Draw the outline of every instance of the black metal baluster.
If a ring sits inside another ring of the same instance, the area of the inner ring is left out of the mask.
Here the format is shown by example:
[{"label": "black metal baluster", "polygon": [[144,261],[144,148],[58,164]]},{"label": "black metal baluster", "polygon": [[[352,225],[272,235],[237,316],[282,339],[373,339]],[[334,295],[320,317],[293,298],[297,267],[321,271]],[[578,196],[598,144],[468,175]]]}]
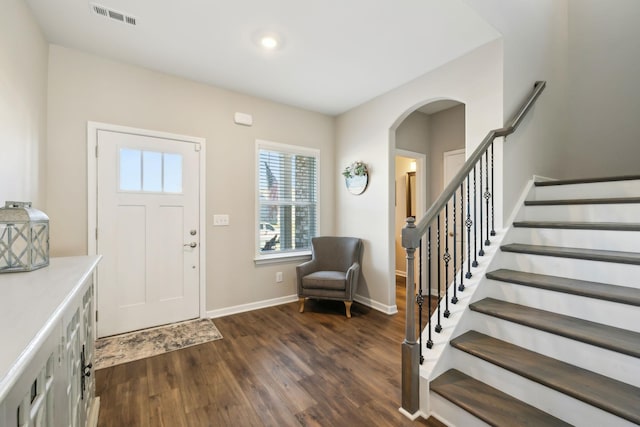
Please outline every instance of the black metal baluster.
[{"label": "black metal baluster", "polygon": [[448,281],[449,279],[449,262],[451,258],[449,252],[449,238],[448,223],[449,225],[448,216],[449,206],[448,202],[445,206],[445,218],[444,216],[445,224],[445,230],[444,234],[445,244],[445,250],[443,255],[443,259],[445,263],[445,280],[444,284],[445,288],[445,308],[444,317],[447,318],[450,316],[449,305]]},{"label": "black metal baluster", "polygon": [[458,302],[457,293],[456,279],[457,269],[457,227],[456,204],[456,194],[455,190],[452,197],[453,205],[452,203],[453,213],[453,233],[452,237],[453,245],[453,289],[454,293],[453,297],[451,301],[454,305]]},{"label": "black metal baluster", "polygon": [[422,238],[419,243],[418,253],[419,273],[419,291],[416,297],[416,301],[419,307],[419,319],[418,336],[420,359],[420,364],[423,364],[424,358],[422,351],[422,324],[424,296],[423,295],[422,272]]},{"label": "black metal baluster", "polygon": [[[427,270],[428,278],[427,280],[428,284],[428,304],[429,314],[428,312],[429,319],[431,319],[432,311],[432,305],[431,307],[432,299],[432,291],[431,284],[432,286],[431,269],[431,226],[428,226],[427,237],[427,254],[428,272]],[[431,327],[432,327],[431,320],[429,320],[428,329],[428,333],[427,348],[431,349],[433,346]]]},{"label": "black metal baluster", "polygon": [[466,274],[466,278],[469,279],[472,277],[471,268],[472,267],[471,260],[471,229],[473,222],[471,218],[471,214],[470,209],[471,209],[470,198],[470,178],[467,174],[467,218],[465,224],[467,228],[467,250],[468,270]]},{"label": "black metal baluster", "polygon": [[437,288],[438,296],[438,301],[437,314],[438,322],[435,329],[437,333],[441,332],[442,328],[441,323],[441,288],[440,284],[441,278],[441,272],[440,249],[440,213],[438,213],[437,218],[436,240],[437,254],[436,258],[437,262],[437,282],[438,290]]},{"label": "black metal baluster", "polygon": [[491,226],[492,224],[491,232],[491,236],[496,236],[495,227],[494,204],[494,167],[494,146],[492,141],[491,146],[491,202]]},{"label": "black metal baluster", "polygon": [[483,256],[485,255],[483,243],[483,216],[482,197],[482,193],[483,187],[482,189],[483,177],[482,158],[481,156],[478,162],[479,166],[479,190],[480,194],[479,199],[479,203],[480,207],[479,212],[479,219],[480,237],[479,241],[480,249],[478,253],[479,256]]},{"label": "black metal baluster", "polygon": [[489,191],[489,152],[488,149],[485,153],[485,164],[486,174],[485,191],[484,195],[486,206],[486,235],[485,246],[490,246],[489,234],[490,230],[489,229],[489,199],[491,198],[491,194]]},{"label": "black metal baluster", "polygon": [[474,239],[474,251],[473,249],[474,256],[474,260],[472,264],[473,267],[477,267],[479,265],[477,259],[477,227],[476,223],[477,211],[477,193],[476,184],[477,186],[476,179],[476,169],[474,165],[473,174],[473,207],[474,213],[473,217]]},{"label": "black metal baluster", "polygon": [[462,229],[464,221],[463,222],[464,214],[464,182],[462,182],[460,186],[460,196],[461,194],[460,205],[461,209],[460,210],[461,235],[460,265],[461,267],[460,280],[460,284],[458,288],[459,291],[464,291],[465,287],[463,280],[464,280],[464,230]]}]

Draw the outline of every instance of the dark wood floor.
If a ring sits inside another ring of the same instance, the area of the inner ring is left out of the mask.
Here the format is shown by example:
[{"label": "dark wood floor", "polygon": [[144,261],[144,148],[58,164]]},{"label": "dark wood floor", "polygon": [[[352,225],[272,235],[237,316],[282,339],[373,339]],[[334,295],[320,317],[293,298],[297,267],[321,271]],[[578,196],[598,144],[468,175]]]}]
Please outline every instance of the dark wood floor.
[{"label": "dark wood floor", "polygon": [[398,302],[400,314],[389,316],[355,303],[351,320],[345,318],[343,303],[327,301],[308,301],[305,314],[299,314],[295,303],[214,319],[224,339],[170,353],[96,371],[97,394],[102,399],[98,426],[333,426],[443,426],[435,420],[420,420],[412,422],[399,413],[401,360],[400,345],[403,339],[404,307],[404,290],[399,286]]}]

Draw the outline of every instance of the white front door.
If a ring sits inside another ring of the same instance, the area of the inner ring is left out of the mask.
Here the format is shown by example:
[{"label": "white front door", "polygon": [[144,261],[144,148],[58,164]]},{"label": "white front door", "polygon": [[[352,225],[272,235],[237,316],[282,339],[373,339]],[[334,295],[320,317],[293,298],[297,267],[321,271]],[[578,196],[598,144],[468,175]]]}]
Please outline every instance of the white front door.
[{"label": "white front door", "polygon": [[97,302],[99,317],[96,334],[101,337],[194,318],[199,316],[199,186],[200,144],[115,131],[98,130],[97,139],[98,156],[97,167],[97,253],[104,255],[97,271]]}]

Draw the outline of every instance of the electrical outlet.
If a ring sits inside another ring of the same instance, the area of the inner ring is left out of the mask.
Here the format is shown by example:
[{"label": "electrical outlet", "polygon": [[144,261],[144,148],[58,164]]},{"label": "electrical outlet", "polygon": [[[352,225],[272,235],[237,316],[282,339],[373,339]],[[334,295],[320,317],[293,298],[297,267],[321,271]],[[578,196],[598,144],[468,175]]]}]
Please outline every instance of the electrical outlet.
[{"label": "electrical outlet", "polygon": [[276,275],[276,282],[279,283],[283,282],[283,273],[281,272],[277,272]]}]

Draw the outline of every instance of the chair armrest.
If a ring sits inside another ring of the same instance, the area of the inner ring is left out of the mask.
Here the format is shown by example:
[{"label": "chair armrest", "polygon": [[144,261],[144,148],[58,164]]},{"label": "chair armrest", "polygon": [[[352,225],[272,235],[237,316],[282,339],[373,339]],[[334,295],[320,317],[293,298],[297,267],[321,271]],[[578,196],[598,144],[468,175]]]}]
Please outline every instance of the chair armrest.
[{"label": "chair armrest", "polygon": [[297,281],[297,285],[298,295],[302,295],[302,278],[307,275],[315,271],[316,271],[316,261],[312,259],[312,260],[306,262],[296,266]]},{"label": "chair armrest", "polygon": [[357,261],[350,266],[346,273],[347,291],[347,296],[349,300],[353,300],[356,292],[359,280],[360,272],[360,265]]}]

